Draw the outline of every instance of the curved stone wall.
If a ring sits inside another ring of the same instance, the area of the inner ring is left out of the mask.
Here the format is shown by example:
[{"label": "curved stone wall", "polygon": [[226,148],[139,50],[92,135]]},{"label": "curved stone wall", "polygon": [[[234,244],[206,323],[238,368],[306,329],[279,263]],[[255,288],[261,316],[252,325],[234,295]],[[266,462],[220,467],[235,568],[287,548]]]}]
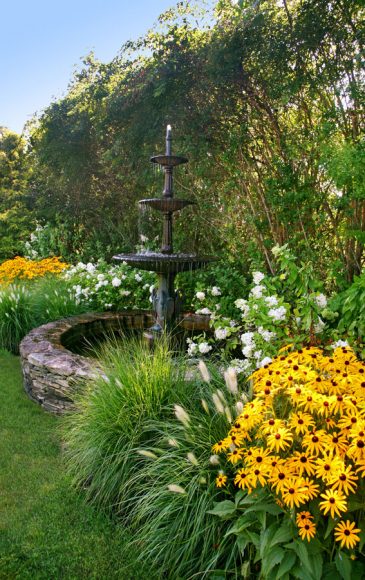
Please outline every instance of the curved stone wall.
[{"label": "curved stone wall", "polygon": [[[32,330],[22,341],[20,345],[20,352],[24,381],[25,390],[30,398],[41,405],[48,411],[59,414],[73,408],[73,390],[80,381],[91,379],[100,371],[97,360],[74,353],[72,349],[80,340],[123,330],[141,330],[149,328],[153,323],[153,317],[150,311],[140,311],[134,310],[122,312],[91,313],[67,318],[46,324]],[[183,329],[191,331],[197,330],[201,331],[209,329],[209,317],[190,314],[184,314],[180,323]]]}]

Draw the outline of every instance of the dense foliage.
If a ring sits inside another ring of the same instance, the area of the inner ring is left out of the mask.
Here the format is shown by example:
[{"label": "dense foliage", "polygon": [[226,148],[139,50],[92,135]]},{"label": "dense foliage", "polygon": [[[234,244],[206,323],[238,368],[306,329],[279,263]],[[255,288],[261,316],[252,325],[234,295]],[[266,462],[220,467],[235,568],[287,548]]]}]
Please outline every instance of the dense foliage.
[{"label": "dense foliage", "polygon": [[[289,242],[294,252],[313,260],[318,271],[326,269],[326,282],[344,284],[362,269],[365,224],[364,220],[363,57],[363,9],[360,1],[344,0],[335,3],[325,0],[285,1],[282,5],[272,0],[236,2],[221,0],[207,12],[186,2],[161,16],[159,26],[137,41],[128,43],[110,64],[98,63],[91,54],[73,80],[66,97],[52,103],[29,128],[32,171],[29,188],[35,192],[36,214],[46,225],[50,249],[65,258],[109,256],[118,249],[132,249],[138,240],[137,200],[160,192],[161,178],[148,164],[148,157],[163,147],[164,124],[171,121],[177,141],[174,149],[190,157],[191,164],[177,173],[176,190],[184,194],[189,191],[199,205],[199,211],[187,209],[176,219],[185,226],[178,229],[177,247],[227,252],[243,261],[253,261],[274,270],[269,248]],[[145,225],[147,230],[157,232],[148,217]]]}]

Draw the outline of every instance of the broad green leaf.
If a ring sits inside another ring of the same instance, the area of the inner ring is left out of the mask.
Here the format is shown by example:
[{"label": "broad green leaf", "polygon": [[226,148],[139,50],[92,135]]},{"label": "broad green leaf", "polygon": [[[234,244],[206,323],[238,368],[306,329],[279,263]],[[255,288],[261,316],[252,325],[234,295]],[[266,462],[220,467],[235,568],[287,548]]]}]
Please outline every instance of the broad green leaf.
[{"label": "broad green leaf", "polygon": [[340,550],[336,553],[335,560],[335,564],[338,571],[343,579],[344,580],[351,580],[351,562],[349,558],[345,553]]},{"label": "broad green leaf", "polygon": [[292,538],[292,532],[288,524],[282,524],[275,534],[270,544],[271,548],[272,547],[277,544],[287,542]]},{"label": "broad green leaf", "polygon": [[285,553],[282,548],[277,547],[272,550],[268,551],[262,559],[262,569],[264,576],[270,577],[269,575],[274,566],[280,563],[283,558]]},{"label": "broad green leaf", "polygon": [[293,568],[294,565],[297,557],[295,553],[291,551],[285,551],[283,558],[281,562],[276,576],[277,580],[281,580],[282,577]]},{"label": "broad green leaf", "polygon": [[217,503],[213,509],[208,511],[207,513],[221,517],[226,517],[232,515],[236,510],[236,508],[235,503],[229,500],[224,500],[224,501]]},{"label": "broad green leaf", "polygon": [[233,525],[226,533],[225,535],[226,537],[232,534],[238,534],[250,526],[254,523],[253,521],[249,521],[245,516],[240,516],[237,520]]}]

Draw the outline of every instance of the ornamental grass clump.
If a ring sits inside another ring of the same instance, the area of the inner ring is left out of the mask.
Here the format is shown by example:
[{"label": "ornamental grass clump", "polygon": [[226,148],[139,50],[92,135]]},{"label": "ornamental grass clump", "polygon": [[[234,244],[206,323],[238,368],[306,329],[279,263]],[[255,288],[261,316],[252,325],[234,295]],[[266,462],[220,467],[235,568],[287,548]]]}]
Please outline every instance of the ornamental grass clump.
[{"label": "ornamental grass clump", "polygon": [[184,392],[179,394],[179,403],[169,408],[166,416],[150,422],[149,427],[150,439],[140,451],[144,462],[134,474],[131,484],[135,491],[132,507],[132,523],[135,530],[135,546],[138,550],[141,562],[147,562],[161,570],[161,577],[172,579],[200,577],[235,578],[236,566],[242,564],[238,545],[232,548],[230,538],[224,538],[228,527],[226,522],[211,518],[209,514],[214,499],[219,500],[220,492],[215,485],[215,473],[221,458],[210,452],[211,442],[225,434],[230,422],[242,405],[236,386],[236,373],[228,373],[225,384],[221,375],[212,367],[208,370],[202,360],[199,366],[201,377],[196,373],[195,379],[186,381]]},{"label": "ornamental grass clump", "polygon": [[[251,375],[253,396],[235,420],[226,437],[216,442],[213,448],[214,453],[225,454],[226,460],[225,468],[217,474],[216,484],[228,496],[239,489],[231,516],[234,520],[241,509],[246,510],[232,530],[244,547],[252,546],[256,551],[256,560],[261,560],[263,572],[271,578],[283,578],[283,569],[275,556],[275,549],[293,567],[304,567],[308,576],[321,577],[318,572],[324,565],[329,570],[336,568],[345,579],[350,569],[354,575],[360,561],[364,563],[362,548],[365,538],[365,522],[363,514],[365,491],[365,366],[348,347],[337,348],[329,355],[319,348],[307,347],[293,352],[283,349],[272,362]],[[253,506],[260,517],[256,521],[256,528],[261,535],[255,537],[255,521],[246,506]],[[263,551],[259,540],[266,532],[266,547]],[[220,516],[220,503],[212,511]]]},{"label": "ornamental grass clump", "polygon": [[22,286],[8,286],[0,290],[0,348],[18,354],[19,344],[21,340],[36,324],[36,320],[32,306],[32,296],[28,289]]},{"label": "ornamental grass clump", "polygon": [[132,476],[137,473],[144,456],[134,451],[148,441],[150,436],[147,424],[151,420],[164,417],[164,407],[177,399],[179,395],[184,389],[184,361],[176,358],[167,338],[157,341],[152,351],[142,339],[126,339],[122,342],[110,337],[101,348],[98,358],[103,370],[86,388],[75,395],[76,410],[67,416],[63,423],[63,428],[67,466],[76,486],[84,488],[87,497],[103,508],[117,512],[124,518],[128,519],[130,514],[130,503],[137,491],[131,480]]}]

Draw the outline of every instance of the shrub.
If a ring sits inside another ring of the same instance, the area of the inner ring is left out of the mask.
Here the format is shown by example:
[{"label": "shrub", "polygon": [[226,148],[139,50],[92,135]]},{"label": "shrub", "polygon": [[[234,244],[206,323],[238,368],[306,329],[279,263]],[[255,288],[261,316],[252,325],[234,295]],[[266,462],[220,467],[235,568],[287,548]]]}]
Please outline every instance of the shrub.
[{"label": "shrub", "polygon": [[313,276],[313,264],[299,262],[286,246],[273,248],[278,274],[274,276],[269,276],[259,271],[252,272],[252,282],[248,289],[247,295],[243,295],[234,302],[236,312],[233,318],[227,317],[221,308],[223,297],[221,289],[217,286],[196,292],[195,303],[196,313],[211,314],[211,325],[214,335],[209,336],[203,335],[189,342],[189,354],[194,355],[198,352],[202,354],[212,351],[247,376],[257,368],[267,364],[277,351],[290,340],[299,345],[307,343],[316,344],[326,343],[338,336],[331,326],[338,313],[328,308],[328,300],[319,281]]},{"label": "shrub", "polygon": [[106,509],[114,508],[126,512],[126,504],[135,493],[129,482],[141,459],[135,452],[135,448],[141,445],[149,437],[145,422],[164,414],[163,407],[177,397],[184,387],[184,364],[176,364],[167,340],[158,341],[153,351],[140,339],[130,339],[118,344],[110,338],[101,348],[100,359],[104,374],[88,385],[87,389],[77,395],[75,401],[77,410],[66,417],[63,427],[66,449],[67,466],[75,484],[85,488],[87,497]]},{"label": "shrub", "polygon": [[212,513],[232,521],[228,536],[247,554],[251,551],[255,562],[261,562],[261,577],[276,579],[289,578],[289,574],[299,578],[319,578],[338,573],[342,578],[361,578],[364,562],[362,550],[365,539],[363,509],[365,462],[365,433],[364,408],[365,364],[358,360],[351,349],[342,347],[327,355],[320,348],[310,348],[281,354],[270,364],[254,373],[252,377],[254,396],[246,405],[226,436],[213,446],[213,451],[226,454],[225,473],[218,474],[217,484],[224,486],[223,501],[217,503]]},{"label": "shrub", "polygon": [[340,317],[338,325],[338,329],[340,333],[346,333],[355,339],[363,343],[363,338],[365,335],[365,273],[364,273],[357,277],[356,276],[352,285],[345,291],[336,296],[333,301],[333,308],[338,308],[340,313]]}]

